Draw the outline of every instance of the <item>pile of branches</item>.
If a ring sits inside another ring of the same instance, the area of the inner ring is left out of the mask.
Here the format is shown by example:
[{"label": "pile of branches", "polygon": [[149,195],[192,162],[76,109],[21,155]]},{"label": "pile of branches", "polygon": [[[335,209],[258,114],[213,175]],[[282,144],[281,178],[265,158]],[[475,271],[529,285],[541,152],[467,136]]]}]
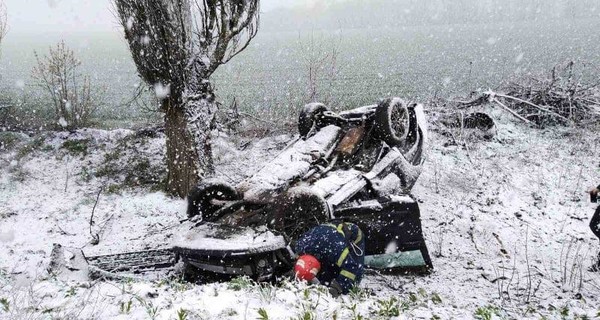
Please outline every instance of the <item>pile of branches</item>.
[{"label": "pile of branches", "polygon": [[574,123],[583,123],[589,121],[597,121],[600,116],[600,79],[593,83],[584,83],[581,73],[574,70],[575,62],[570,62],[564,65],[555,66],[549,74],[541,77],[530,76],[518,82],[511,82],[502,89],[502,93],[491,91],[484,92],[471,101],[459,103],[464,107],[479,105],[489,102],[493,103],[501,107],[523,122],[540,126],[555,125],[564,125]]}]

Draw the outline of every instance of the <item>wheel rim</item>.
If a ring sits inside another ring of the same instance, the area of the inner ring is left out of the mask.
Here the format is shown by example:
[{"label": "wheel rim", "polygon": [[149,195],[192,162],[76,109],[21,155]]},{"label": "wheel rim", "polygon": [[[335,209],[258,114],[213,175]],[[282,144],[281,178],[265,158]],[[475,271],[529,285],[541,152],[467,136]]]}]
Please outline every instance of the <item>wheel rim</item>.
[{"label": "wheel rim", "polygon": [[401,105],[397,105],[392,107],[390,111],[390,126],[392,130],[398,138],[402,139],[406,136],[409,124],[409,118],[405,108]]}]

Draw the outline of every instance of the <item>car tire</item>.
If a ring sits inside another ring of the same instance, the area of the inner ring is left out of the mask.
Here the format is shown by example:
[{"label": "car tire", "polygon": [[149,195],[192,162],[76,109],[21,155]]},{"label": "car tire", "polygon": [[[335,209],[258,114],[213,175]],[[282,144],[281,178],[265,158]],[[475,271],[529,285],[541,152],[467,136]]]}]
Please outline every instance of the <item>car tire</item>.
[{"label": "car tire", "polygon": [[298,128],[300,136],[304,139],[308,135],[315,125],[318,124],[319,116],[325,112],[330,110],[323,104],[321,103],[311,103],[304,106],[300,113],[298,121]]},{"label": "car tire", "polygon": [[480,112],[476,112],[465,115],[462,120],[462,127],[469,129],[478,129],[482,131],[489,131],[495,127],[495,122],[488,114]]},{"label": "car tire", "polygon": [[392,147],[403,146],[409,132],[410,126],[410,115],[406,104],[403,100],[396,98],[390,98],[382,101],[377,107],[374,116],[374,133],[376,137],[385,142]]},{"label": "car tire", "polygon": [[190,219],[201,214],[203,221],[211,221],[215,220],[214,213],[222,207],[212,203],[212,200],[232,201],[242,199],[234,188],[222,182],[214,181],[207,181],[202,182],[191,190],[187,198],[188,205],[187,208],[187,217]]}]

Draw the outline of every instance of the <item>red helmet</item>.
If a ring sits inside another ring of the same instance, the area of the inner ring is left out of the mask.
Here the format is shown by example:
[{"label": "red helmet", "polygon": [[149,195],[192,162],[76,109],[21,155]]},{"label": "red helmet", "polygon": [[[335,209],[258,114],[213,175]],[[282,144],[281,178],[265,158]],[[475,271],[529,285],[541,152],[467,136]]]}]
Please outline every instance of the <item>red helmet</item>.
[{"label": "red helmet", "polygon": [[298,279],[302,280],[309,281],[309,282],[313,280],[320,270],[321,266],[319,261],[315,257],[311,255],[306,254],[299,257],[294,267],[295,274]]}]

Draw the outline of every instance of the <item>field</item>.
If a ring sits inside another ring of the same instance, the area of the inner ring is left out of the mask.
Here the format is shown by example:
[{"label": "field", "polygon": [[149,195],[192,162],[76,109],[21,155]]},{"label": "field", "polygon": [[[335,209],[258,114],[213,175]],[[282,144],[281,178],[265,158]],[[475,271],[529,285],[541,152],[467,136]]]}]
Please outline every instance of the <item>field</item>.
[{"label": "field", "polygon": [[[374,103],[380,97],[401,96],[424,100],[434,96],[446,97],[471,91],[496,87],[503,81],[528,73],[546,72],[559,63],[572,60],[580,62],[579,66],[590,78],[598,74],[596,66],[600,65],[600,19],[547,23],[527,22],[514,24],[421,26],[398,29],[381,28],[331,31],[300,31],[296,33],[260,33],[248,49],[218,71],[213,78],[219,99],[225,107],[230,106],[234,98],[241,110],[275,120],[294,118],[298,108],[313,97],[336,108]],[[148,117],[147,112],[122,105],[130,99],[140,82],[124,41],[115,27],[115,32],[110,34],[83,35],[75,33],[65,36],[69,45],[74,48],[81,59],[85,72],[90,74],[98,86],[106,90],[106,100],[97,117],[105,123],[128,127],[131,123]],[[0,89],[18,96],[24,91],[33,96],[39,95],[30,79],[31,69],[35,62],[34,49],[43,55],[48,47],[61,39],[59,35],[46,35],[41,42],[39,35],[8,34],[5,42],[0,67],[1,74]]]}]

